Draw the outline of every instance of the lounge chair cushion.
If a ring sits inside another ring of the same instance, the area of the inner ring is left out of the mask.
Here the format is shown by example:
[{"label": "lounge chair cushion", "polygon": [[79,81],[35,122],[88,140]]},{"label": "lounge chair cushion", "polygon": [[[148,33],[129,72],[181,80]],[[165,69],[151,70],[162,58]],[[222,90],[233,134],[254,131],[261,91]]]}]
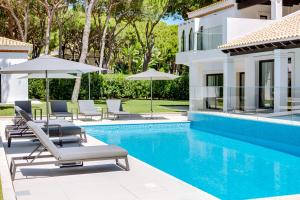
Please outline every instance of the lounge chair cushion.
[{"label": "lounge chair cushion", "polygon": [[67,106],[67,102],[63,100],[53,100],[55,101],[50,101],[51,109],[52,113],[59,112],[59,113],[62,112],[68,112]]},{"label": "lounge chair cushion", "polygon": [[122,111],[121,102],[121,100],[119,99],[110,99],[106,100],[108,112],[114,112],[112,113]]},{"label": "lounge chair cushion", "polygon": [[94,100],[78,100],[78,106],[80,115],[81,114],[92,116],[96,116],[103,115],[99,112],[98,112],[93,101]]},{"label": "lounge chair cushion", "polygon": [[[59,125],[63,134],[64,138],[66,136],[74,135],[78,135],[83,132],[83,129],[81,127],[77,126],[73,123],[65,120],[58,119],[56,120],[49,120],[49,131],[50,137],[60,136],[59,135],[59,130],[57,125]],[[43,121],[41,121],[45,123],[40,123],[38,122],[40,121],[36,122],[44,131],[46,131],[45,124],[47,122]]]},{"label": "lounge chair cushion", "polygon": [[52,112],[52,115],[58,117],[64,117],[69,116],[73,116],[73,114],[69,112]]},{"label": "lounge chair cushion", "polygon": [[[32,108],[31,101],[15,101],[15,107],[18,107],[23,110],[30,115],[32,115]],[[16,112],[17,115],[17,109],[15,110]]]},{"label": "lounge chair cushion", "polygon": [[89,146],[79,147],[61,148],[59,149],[60,159],[61,160],[65,161],[72,160],[81,160],[90,159],[105,158],[124,157],[128,155],[128,152],[120,147],[112,145],[102,145],[100,146]]},{"label": "lounge chair cushion", "polygon": [[128,115],[130,113],[123,111],[115,111],[117,112],[113,112],[113,114],[118,115]]}]

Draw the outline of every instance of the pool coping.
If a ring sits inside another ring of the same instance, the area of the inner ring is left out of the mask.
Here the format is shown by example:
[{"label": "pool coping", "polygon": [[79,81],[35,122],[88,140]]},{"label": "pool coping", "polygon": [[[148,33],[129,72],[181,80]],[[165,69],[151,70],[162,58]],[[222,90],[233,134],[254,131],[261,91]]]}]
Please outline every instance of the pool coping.
[{"label": "pool coping", "polygon": [[300,126],[300,120],[299,122],[297,121],[286,120],[282,119],[272,118],[262,115],[258,116],[259,115],[254,116],[250,115],[244,115],[233,113],[212,112],[201,111],[190,111],[188,114],[188,120],[191,121],[190,119],[190,115],[193,114],[204,114],[217,116],[234,118],[237,119],[242,119],[254,121],[258,121],[263,122],[280,124],[296,126]]},{"label": "pool coping", "polygon": [[14,188],[13,184],[9,170],[9,168],[5,152],[4,148],[3,143],[2,137],[0,135],[0,175],[2,187],[2,194],[3,200],[16,200],[16,197]]}]

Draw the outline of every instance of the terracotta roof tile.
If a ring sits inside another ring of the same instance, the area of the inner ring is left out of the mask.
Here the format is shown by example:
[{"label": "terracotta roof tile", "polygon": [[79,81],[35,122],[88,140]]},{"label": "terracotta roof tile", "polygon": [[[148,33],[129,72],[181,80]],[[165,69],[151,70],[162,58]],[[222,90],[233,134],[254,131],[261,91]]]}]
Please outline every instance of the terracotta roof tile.
[{"label": "terracotta roof tile", "polygon": [[31,48],[32,46],[32,44],[27,43],[15,40],[9,39],[4,37],[0,37],[0,46],[12,46],[17,47],[15,46],[27,47]]},{"label": "terracotta roof tile", "polygon": [[231,41],[226,44],[219,46],[219,48],[224,49],[236,48],[241,47],[255,45],[260,44],[264,44],[272,42],[276,42],[289,40],[300,39],[300,11],[298,11],[294,13],[284,17],[281,19],[270,24],[263,28],[259,30],[246,35],[239,38]]}]

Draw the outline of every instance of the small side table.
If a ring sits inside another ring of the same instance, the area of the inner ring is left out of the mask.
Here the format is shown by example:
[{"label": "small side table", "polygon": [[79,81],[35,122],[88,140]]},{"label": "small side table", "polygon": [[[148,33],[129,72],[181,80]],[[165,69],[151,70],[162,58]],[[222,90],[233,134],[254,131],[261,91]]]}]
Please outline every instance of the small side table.
[{"label": "small side table", "polygon": [[40,119],[41,121],[42,119],[42,109],[40,108],[36,108],[32,109],[34,110],[34,120],[36,120],[37,112],[38,111],[39,111]]}]

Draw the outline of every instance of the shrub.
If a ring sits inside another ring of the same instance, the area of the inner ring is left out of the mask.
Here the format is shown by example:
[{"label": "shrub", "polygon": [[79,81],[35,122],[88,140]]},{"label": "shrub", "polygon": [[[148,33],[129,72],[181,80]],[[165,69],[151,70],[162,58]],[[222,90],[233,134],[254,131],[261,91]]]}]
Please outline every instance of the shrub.
[{"label": "shrub", "polygon": [[[126,80],[127,76],[122,74],[104,75],[100,75],[96,73],[90,73],[91,83],[91,99],[97,100],[105,98],[129,98],[133,99],[150,98],[150,81],[130,81]],[[153,97],[160,99],[187,100],[189,97],[189,79],[186,75],[172,81],[153,81]],[[50,81],[50,99],[71,99],[71,97],[75,80],[65,79],[54,79]],[[45,80],[34,79],[29,81],[29,94],[30,98],[45,99]],[[86,73],[82,78],[82,82],[80,90],[79,99],[88,99],[88,76]]]}]

